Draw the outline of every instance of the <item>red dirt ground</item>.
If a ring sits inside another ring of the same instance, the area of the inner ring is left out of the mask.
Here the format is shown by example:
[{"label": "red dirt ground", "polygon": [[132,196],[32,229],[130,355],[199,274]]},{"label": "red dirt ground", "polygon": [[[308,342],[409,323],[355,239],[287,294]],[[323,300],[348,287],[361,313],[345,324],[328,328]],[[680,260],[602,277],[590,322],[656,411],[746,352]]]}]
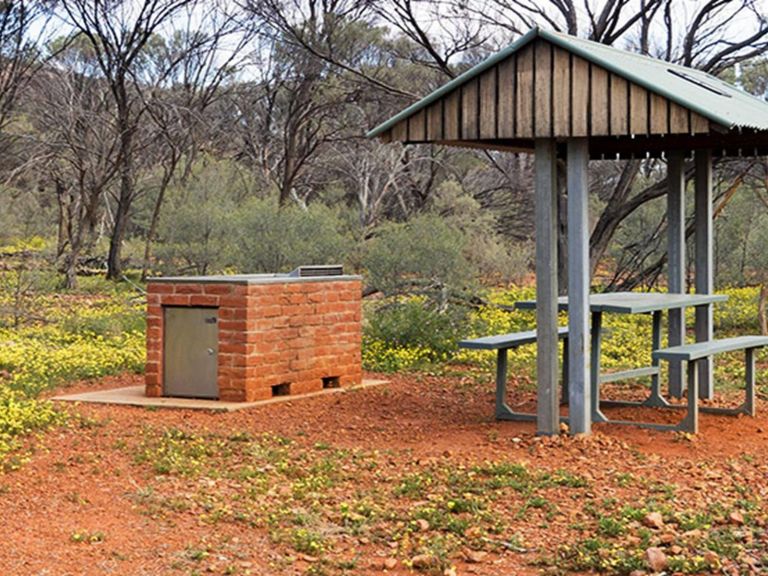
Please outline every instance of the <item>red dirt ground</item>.
[{"label": "red dirt ground", "polygon": [[[765,496],[768,473],[768,407],[761,401],[757,418],[701,416],[701,433],[695,438],[622,426],[598,425],[591,439],[535,439],[533,424],[493,421],[492,385],[487,383],[478,388],[466,379],[408,375],[392,377],[389,385],[347,393],[281,403],[233,413],[214,413],[174,410],[149,411],[141,408],[85,404],[74,409],[85,418],[97,419],[101,425],[60,427],[33,441],[31,459],[18,470],[0,475],[0,522],[6,543],[0,548],[0,575],[12,576],[194,574],[173,566],[179,551],[195,542],[225,551],[228,562],[235,562],[240,574],[301,574],[311,562],[296,561],[290,568],[276,569],[274,560],[286,552],[273,544],[266,531],[234,523],[205,524],[193,514],[181,512],[158,522],[136,503],[136,491],[174,481],[135,463],[120,445],[136,437],[145,425],[192,428],[214,432],[275,432],[307,444],[324,442],[334,446],[386,451],[393,467],[437,461],[451,465],[505,459],[545,468],[562,468],[583,474],[594,483],[593,492],[603,496],[619,493],[609,479],[624,469],[641,476],[676,482],[684,493],[718,495],[698,472],[704,462],[710,475],[741,475],[758,496]],[[458,574],[535,574],[539,570],[529,565],[530,555],[509,552],[489,555],[482,563],[456,562]],[[350,574],[381,574],[383,552],[365,540],[345,543],[350,553],[359,552],[364,558]],[[561,541],[560,522],[545,529],[531,527],[525,538],[537,551],[553,550]],[[125,376],[79,386],[88,389],[139,384],[139,376]],[[73,535],[99,530],[106,538],[91,544],[73,541]],[[199,573],[225,573],[213,555]],[[625,461],[627,454],[645,453],[641,470]],[[752,464],[734,464],[747,453]],[[390,574],[410,573],[400,564]],[[629,415],[646,414],[631,409]]]}]

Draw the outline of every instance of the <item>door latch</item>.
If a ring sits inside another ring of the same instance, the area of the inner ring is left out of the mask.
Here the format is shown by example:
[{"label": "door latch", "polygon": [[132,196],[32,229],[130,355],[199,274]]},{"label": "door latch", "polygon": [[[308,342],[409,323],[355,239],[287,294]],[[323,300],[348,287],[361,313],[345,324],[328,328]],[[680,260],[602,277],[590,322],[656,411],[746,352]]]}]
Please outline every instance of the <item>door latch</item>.
[{"label": "door latch", "polygon": [[216,324],[217,322],[217,321],[216,317],[209,317],[205,319],[205,323],[210,324]]}]

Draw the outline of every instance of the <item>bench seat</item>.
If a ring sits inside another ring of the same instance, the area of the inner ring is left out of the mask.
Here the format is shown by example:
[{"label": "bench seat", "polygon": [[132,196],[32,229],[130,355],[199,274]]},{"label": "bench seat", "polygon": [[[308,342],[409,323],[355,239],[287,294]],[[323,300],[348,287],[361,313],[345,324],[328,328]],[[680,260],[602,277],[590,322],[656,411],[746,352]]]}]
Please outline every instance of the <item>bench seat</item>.
[{"label": "bench seat", "polygon": [[[463,340],[458,343],[459,348],[479,350],[497,350],[496,373],[496,392],[495,415],[498,420],[531,421],[536,421],[536,414],[516,412],[506,404],[506,384],[507,380],[508,350],[516,348],[523,345],[535,343],[537,338],[536,330],[520,332],[496,335]],[[558,332],[558,338],[564,340],[564,355],[562,385],[562,399],[568,399],[568,384],[567,380],[568,364],[567,360],[568,354],[568,327],[559,327]]]},{"label": "bench seat", "polygon": [[[685,417],[678,425],[664,428],[684,431],[694,433],[698,432],[698,411],[721,414],[745,414],[755,416],[755,350],[768,346],[768,336],[740,336],[697,343],[680,345],[657,350],[652,353],[652,357],[656,360],[664,360],[674,362],[687,361],[687,413]],[[743,403],[735,408],[705,407],[698,408],[698,362],[719,354],[734,351],[745,351],[745,398]]]},{"label": "bench seat", "polygon": [[[523,345],[535,343],[537,338],[537,334],[536,330],[496,335],[463,340],[458,343],[459,348],[483,350],[492,350],[516,348]],[[558,330],[558,337],[562,339],[568,336],[568,327],[560,327]]]},{"label": "bench seat", "polygon": [[733,351],[753,349],[768,346],[768,336],[741,336],[691,344],[681,345],[657,350],[652,353],[653,358],[662,360],[673,361],[684,361],[688,362],[710,357],[710,356]]}]

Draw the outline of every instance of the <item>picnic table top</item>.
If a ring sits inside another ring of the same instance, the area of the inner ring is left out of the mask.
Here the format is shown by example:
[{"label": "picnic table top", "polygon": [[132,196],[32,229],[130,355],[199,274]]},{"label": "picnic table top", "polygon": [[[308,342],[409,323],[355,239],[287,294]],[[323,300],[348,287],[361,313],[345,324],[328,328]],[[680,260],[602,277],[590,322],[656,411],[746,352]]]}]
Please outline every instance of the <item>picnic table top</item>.
[{"label": "picnic table top", "polygon": [[[594,312],[606,312],[630,314],[646,313],[665,310],[696,306],[725,301],[729,299],[727,295],[710,294],[684,294],[636,292],[610,292],[606,293],[591,294],[589,298],[590,310]],[[515,307],[521,309],[536,309],[536,300],[526,300],[515,303]],[[558,297],[558,308],[564,311],[568,309],[568,296]]]}]

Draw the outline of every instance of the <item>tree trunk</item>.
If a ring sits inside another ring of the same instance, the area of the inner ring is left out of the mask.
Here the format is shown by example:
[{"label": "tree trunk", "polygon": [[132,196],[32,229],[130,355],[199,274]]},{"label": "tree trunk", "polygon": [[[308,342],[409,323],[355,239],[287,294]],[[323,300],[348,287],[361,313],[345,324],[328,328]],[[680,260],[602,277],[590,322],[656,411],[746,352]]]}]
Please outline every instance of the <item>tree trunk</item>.
[{"label": "tree trunk", "polygon": [[130,124],[129,117],[129,106],[127,102],[127,96],[122,94],[123,101],[118,100],[118,127],[121,135],[119,157],[120,189],[115,214],[115,220],[111,236],[107,264],[107,279],[118,280],[122,277],[122,267],[121,256],[122,246],[129,219],[129,214],[133,198],[134,189],[133,176],[133,128]]},{"label": "tree trunk", "polygon": [[110,280],[119,280],[122,276],[121,248],[127,226],[127,212],[126,201],[127,199],[123,192],[123,186],[121,183],[121,192],[116,211],[114,227],[111,235],[107,263],[107,273],[106,278]]},{"label": "tree trunk", "polygon": [[[591,273],[594,277],[597,266],[607,250],[614,235],[619,226],[641,203],[630,210],[625,208],[641,165],[640,161],[634,160],[625,163],[619,180],[612,194],[597,221],[590,237],[590,265]],[[647,189],[638,195],[647,196],[649,200],[656,196]],[[666,180],[665,180],[659,194],[666,191]]]},{"label": "tree trunk", "polygon": [[177,163],[174,159],[172,163],[172,167],[167,170],[163,176],[153,210],[149,229],[147,233],[142,268],[141,280],[145,282],[151,263],[151,248],[157,233],[164,197]]},{"label": "tree trunk", "polygon": [[768,304],[768,283],[762,283],[760,287],[758,306],[758,315],[761,334],[768,335],[768,316],[767,312]]},{"label": "tree trunk", "polygon": [[64,287],[67,289],[73,289],[77,288],[78,281],[77,276],[77,264],[80,253],[80,246],[73,246],[65,260],[64,281]]},{"label": "tree trunk", "polygon": [[67,243],[67,218],[66,199],[65,197],[66,191],[62,183],[57,178],[54,183],[57,202],[57,238],[56,261],[59,262],[65,251]]},{"label": "tree trunk", "polygon": [[282,207],[286,206],[290,198],[291,188],[292,190],[295,174],[296,144],[296,139],[294,133],[290,132],[287,139],[285,148],[283,172],[279,189],[279,206]]}]

